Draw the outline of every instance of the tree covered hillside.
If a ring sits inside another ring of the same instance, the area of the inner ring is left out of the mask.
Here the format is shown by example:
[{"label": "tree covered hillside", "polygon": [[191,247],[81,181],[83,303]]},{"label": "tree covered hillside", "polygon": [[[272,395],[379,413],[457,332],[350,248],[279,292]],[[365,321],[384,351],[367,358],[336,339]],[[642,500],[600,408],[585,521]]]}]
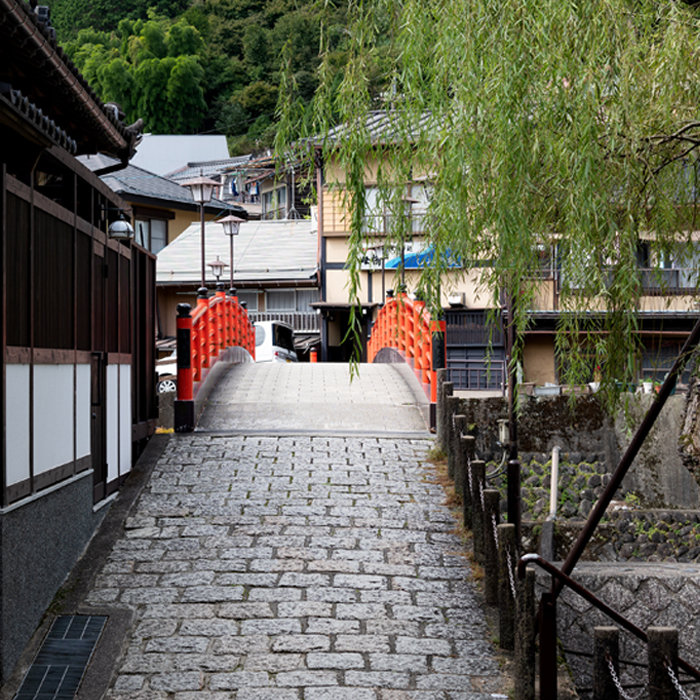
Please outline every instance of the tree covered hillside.
[{"label": "tree covered hillside", "polygon": [[147,131],[154,133],[226,133],[232,155],[271,146],[275,136],[275,115],[283,61],[301,102],[308,102],[316,91],[321,27],[331,39],[327,49],[333,55],[331,63],[341,68],[345,61],[345,3],[322,3],[305,0],[208,0],[194,4],[186,0],[56,0],[51,4],[52,20],[60,42],[102,100],[119,103],[130,121],[143,117]]}]

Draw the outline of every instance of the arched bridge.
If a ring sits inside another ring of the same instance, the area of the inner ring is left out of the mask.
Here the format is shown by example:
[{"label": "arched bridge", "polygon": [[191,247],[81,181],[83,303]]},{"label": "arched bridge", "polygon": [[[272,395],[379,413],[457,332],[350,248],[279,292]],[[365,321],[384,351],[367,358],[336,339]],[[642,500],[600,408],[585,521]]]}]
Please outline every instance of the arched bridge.
[{"label": "arched bridge", "polygon": [[423,302],[411,300],[403,294],[389,300],[380,313],[368,344],[369,363],[353,367],[340,364],[256,364],[249,362],[255,354],[253,328],[238,300],[220,291],[212,298],[202,297],[192,313],[188,304],[179,306],[178,331],[178,397],[175,410],[175,425],[178,432],[188,432],[197,425],[199,430],[255,433],[368,434],[398,434],[423,433],[433,422],[436,396],[436,369],[444,363],[444,328],[431,320]]}]

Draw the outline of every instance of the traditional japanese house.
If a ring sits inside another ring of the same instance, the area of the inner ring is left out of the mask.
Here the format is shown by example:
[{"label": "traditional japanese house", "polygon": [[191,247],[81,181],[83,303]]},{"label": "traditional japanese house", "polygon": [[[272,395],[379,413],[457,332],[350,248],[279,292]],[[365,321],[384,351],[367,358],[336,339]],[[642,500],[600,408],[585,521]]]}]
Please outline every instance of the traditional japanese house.
[{"label": "traditional japanese house", "polygon": [[156,406],[154,359],[155,256],[128,238],[130,210],[120,197],[75,159],[77,155],[101,152],[119,159],[114,168],[126,165],[140,139],[141,124],[124,125],[118,107],[101,103],[56,42],[53,30],[33,6],[20,0],[0,0],[0,219],[2,234],[2,438],[0,482],[0,682],[8,677],[59,586],[83,550],[155,426]]}]

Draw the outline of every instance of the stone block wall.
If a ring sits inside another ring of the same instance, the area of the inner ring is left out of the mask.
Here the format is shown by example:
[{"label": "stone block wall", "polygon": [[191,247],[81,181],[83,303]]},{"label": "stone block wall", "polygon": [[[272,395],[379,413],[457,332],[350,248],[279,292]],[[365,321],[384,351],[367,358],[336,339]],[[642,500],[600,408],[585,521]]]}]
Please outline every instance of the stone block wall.
[{"label": "stone block wall", "polygon": [[[696,667],[700,668],[700,566],[691,564],[663,563],[610,564],[585,562],[577,566],[572,577],[604,602],[643,630],[650,626],[671,626],[679,629],[679,656]],[[586,655],[593,652],[593,631],[595,626],[608,626],[616,624],[589,603],[569,590],[564,590],[557,602],[557,625],[559,637],[582,700],[588,700],[592,695],[584,689],[592,687],[592,660]],[[620,630],[620,660],[646,663],[646,646],[626,631]],[[635,666],[620,664],[622,682],[646,682],[646,669]],[[551,580],[542,571],[538,571],[538,586],[541,591],[550,588]],[[689,691],[693,697],[697,696],[698,686],[690,686]],[[638,688],[629,692],[636,697],[639,693]]]}]

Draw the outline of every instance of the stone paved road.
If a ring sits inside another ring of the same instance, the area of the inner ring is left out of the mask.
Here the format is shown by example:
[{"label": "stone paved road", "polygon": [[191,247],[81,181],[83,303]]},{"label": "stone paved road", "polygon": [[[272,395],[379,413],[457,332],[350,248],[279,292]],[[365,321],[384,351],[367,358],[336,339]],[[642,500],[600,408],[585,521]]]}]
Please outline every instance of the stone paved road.
[{"label": "stone paved road", "polygon": [[135,622],[107,699],[117,700],[485,700],[500,687],[499,672],[459,538],[453,532],[455,524],[445,506],[442,488],[431,482],[429,470],[422,465],[430,440],[340,437],[195,435],[172,436],[108,561],[88,596],[88,603],[99,608],[125,606],[135,611]]}]

